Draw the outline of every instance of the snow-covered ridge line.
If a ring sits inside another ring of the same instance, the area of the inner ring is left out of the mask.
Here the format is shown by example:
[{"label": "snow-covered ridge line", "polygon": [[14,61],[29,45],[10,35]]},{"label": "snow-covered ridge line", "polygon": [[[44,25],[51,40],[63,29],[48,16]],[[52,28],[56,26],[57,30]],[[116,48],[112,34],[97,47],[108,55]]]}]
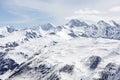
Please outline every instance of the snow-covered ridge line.
[{"label": "snow-covered ridge line", "polygon": [[[78,36],[87,37],[97,38],[99,37],[111,39],[115,39],[119,40],[120,38],[120,25],[114,21],[111,21],[108,23],[102,20],[98,21],[98,23],[96,24],[87,24],[86,22],[78,20],[79,19],[74,19],[70,20],[66,25],[59,26],[56,26],[52,24],[48,23],[48,24],[41,25],[35,28],[30,28],[18,30],[14,28],[9,26],[5,27],[1,27],[0,30],[0,38],[2,38],[11,34],[12,33],[16,32],[20,32],[21,30],[21,32],[26,31],[26,33],[27,31],[26,36],[28,32],[30,33],[28,36],[28,37],[34,38],[36,36],[34,35],[45,36],[47,34],[55,35],[56,34],[60,32],[64,33],[62,32],[66,31],[66,35],[68,35],[72,37],[80,37]],[[29,36],[30,35],[31,35],[33,36]]]},{"label": "snow-covered ridge line", "polygon": [[48,23],[50,24],[41,25],[35,28],[19,29],[19,30],[9,26],[0,28],[0,80],[120,80],[120,29],[120,25],[114,21],[111,21],[111,23],[106,23],[106,22],[102,20],[95,24],[90,25],[83,21],[75,19],[71,19],[67,24],[60,26],[56,26],[52,24]]}]

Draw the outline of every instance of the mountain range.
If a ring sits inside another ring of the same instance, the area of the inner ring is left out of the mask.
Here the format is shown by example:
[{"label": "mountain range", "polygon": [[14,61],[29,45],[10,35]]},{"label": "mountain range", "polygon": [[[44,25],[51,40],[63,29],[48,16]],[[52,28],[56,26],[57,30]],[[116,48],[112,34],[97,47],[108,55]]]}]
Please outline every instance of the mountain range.
[{"label": "mountain range", "polygon": [[0,28],[0,80],[120,80],[120,24],[119,24],[114,21],[106,22],[102,20],[99,21],[95,24],[89,24],[84,21],[76,19],[72,19],[67,23],[63,25],[56,26],[50,23],[44,24],[33,28],[17,29],[14,27],[9,26],[1,27]]}]

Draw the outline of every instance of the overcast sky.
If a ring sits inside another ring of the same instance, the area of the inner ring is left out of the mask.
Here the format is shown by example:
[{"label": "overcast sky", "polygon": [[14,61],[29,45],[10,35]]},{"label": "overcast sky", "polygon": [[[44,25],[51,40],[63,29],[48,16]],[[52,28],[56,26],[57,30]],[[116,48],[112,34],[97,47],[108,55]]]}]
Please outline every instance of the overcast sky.
[{"label": "overcast sky", "polygon": [[70,19],[77,18],[81,20],[85,20],[89,22],[96,22],[100,20],[105,20],[109,21],[110,20],[114,20],[120,23],[120,0],[0,0],[0,26],[6,25],[19,26],[19,27],[22,26],[26,27],[41,24],[48,23],[52,23],[57,25],[62,24],[63,24],[69,20]]}]

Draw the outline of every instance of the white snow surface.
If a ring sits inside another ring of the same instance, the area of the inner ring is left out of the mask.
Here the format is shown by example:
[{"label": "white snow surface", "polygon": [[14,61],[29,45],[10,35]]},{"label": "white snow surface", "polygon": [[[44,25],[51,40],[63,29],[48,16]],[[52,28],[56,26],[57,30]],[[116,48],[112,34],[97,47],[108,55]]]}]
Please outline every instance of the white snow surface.
[{"label": "white snow surface", "polygon": [[[41,30],[35,31],[33,29],[33,32],[36,32],[36,33],[42,35],[42,34],[45,36],[34,38],[26,38],[29,40],[24,40],[26,32],[27,31],[32,32],[31,30],[21,30],[15,31],[11,33],[3,38],[0,38],[0,46],[6,46],[5,45],[6,43],[11,42],[16,42],[20,45],[19,46],[7,48],[2,48],[0,47],[0,52],[5,52],[7,53],[4,58],[5,59],[9,58],[14,60],[16,63],[24,65],[30,62],[32,63],[28,65],[28,66],[32,68],[37,67],[41,64],[45,64],[48,66],[54,66],[54,69],[44,77],[40,77],[43,76],[42,74],[33,70],[24,71],[21,73],[17,75],[10,78],[9,78],[17,69],[7,71],[5,74],[1,75],[0,74],[0,79],[3,80],[53,80],[47,78],[54,73],[60,77],[59,79],[52,79],[55,80],[100,80],[98,79],[100,76],[100,72],[104,70],[105,66],[109,63],[115,63],[118,65],[120,65],[120,40],[102,38],[98,38],[84,37],[80,36],[75,38],[72,37],[67,34],[70,33],[71,29],[78,36],[78,34],[84,33],[85,29],[81,27],[77,27],[72,29],[68,27],[69,26],[65,26],[66,28],[59,31],[54,35],[50,35],[48,30],[47,33],[44,30],[41,34]],[[101,61],[98,65],[96,69],[94,70],[89,69],[89,66],[86,65],[87,61],[91,56],[97,56],[101,57]],[[64,65],[74,65],[74,68],[72,73],[60,72],[59,71]],[[114,79],[110,77],[106,80],[116,80],[120,79],[119,75],[120,71],[114,78]],[[5,51],[6,49],[10,49],[9,51]]]}]

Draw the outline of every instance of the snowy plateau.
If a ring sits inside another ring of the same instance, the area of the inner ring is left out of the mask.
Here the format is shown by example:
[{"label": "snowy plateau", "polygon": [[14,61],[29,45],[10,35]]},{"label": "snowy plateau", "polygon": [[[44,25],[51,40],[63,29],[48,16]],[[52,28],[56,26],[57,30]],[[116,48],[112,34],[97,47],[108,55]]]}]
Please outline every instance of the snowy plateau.
[{"label": "snowy plateau", "polygon": [[114,21],[106,22],[102,20],[97,22],[96,24],[89,24],[83,21],[77,19],[73,19],[64,25],[56,26],[50,23],[42,25],[32,28],[20,29],[16,29],[13,27],[8,26],[2,27],[0,27],[0,80],[120,80],[120,25]]}]

